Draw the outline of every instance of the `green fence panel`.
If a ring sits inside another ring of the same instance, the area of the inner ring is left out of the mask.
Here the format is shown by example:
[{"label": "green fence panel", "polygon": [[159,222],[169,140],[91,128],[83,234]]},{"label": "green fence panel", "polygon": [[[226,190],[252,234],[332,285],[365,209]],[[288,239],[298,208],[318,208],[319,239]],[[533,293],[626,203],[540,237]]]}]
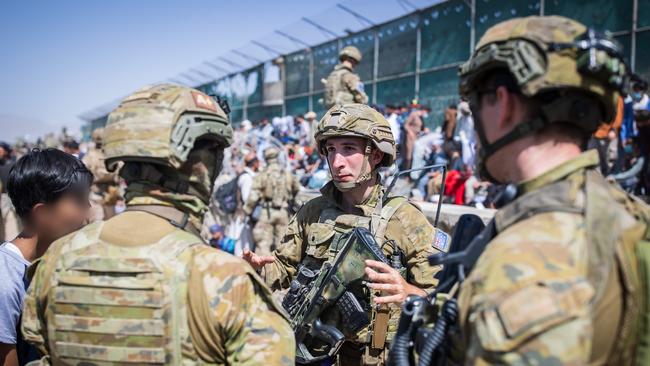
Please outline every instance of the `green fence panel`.
[{"label": "green fence panel", "polygon": [[319,118],[323,116],[326,111],[325,107],[322,103],[323,95],[322,93],[316,93],[310,97],[312,101],[312,106],[313,106],[312,110],[317,114],[317,118]]},{"label": "green fence panel", "polygon": [[[628,66],[630,65],[631,59],[631,35],[629,34],[624,34],[626,35],[622,35],[614,37],[621,45],[623,48],[623,52],[624,58]],[[637,48],[638,50],[638,45]]]},{"label": "green fence panel", "polygon": [[357,66],[355,71],[359,74],[360,78],[365,81],[373,79],[374,61],[374,30],[368,30],[347,37],[342,39],[342,47],[351,45],[357,47],[361,52],[363,57],[361,63]]},{"label": "green fence panel", "polygon": [[306,51],[301,51],[285,56],[285,68],[286,82],[285,95],[288,96],[305,93],[309,92],[309,78],[310,66],[309,53]]},{"label": "green fence panel", "polygon": [[305,96],[303,97],[299,97],[285,100],[286,111],[286,115],[293,115],[293,116],[307,113],[309,110],[309,96]]},{"label": "green fence panel", "polygon": [[260,105],[260,106],[249,107],[246,109],[247,113],[247,119],[253,122],[254,123],[259,122],[262,118],[266,118],[265,117],[270,119],[270,117],[265,115],[263,109],[264,107]]},{"label": "green fence panel", "polygon": [[239,108],[237,109],[231,109],[231,111],[229,115],[229,119],[232,125],[234,126],[238,126],[241,122],[243,119],[243,109]]},{"label": "green fence panel", "polygon": [[[645,31],[637,34],[636,43],[637,41],[635,71],[647,80],[650,80],[650,31]],[[644,46],[638,47],[641,45],[646,45]]]},{"label": "green fence panel", "polygon": [[632,0],[576,0],[572,1],[560,0],[545,0],[545,15],[562,15],[576,20],[588,26],[599,30],[620,31],[630,30],[632,25]]},{"label": "green fence panel", "polygon": [[314,66],[314,84],[313,91],[319,91],[324,90],[324,85],[321,80],[326,78],[338,62],[338,41],[334,41],[313,48]]},{"label": "green fence panel", "polygon": [[243,73],[246,79],[246,94],[248,98],[247,103],[250,104],[256,104],[262,102],[263,92],[263,66],[258,66]]},{"label": "green fence panel", "polygon": [[638,28],[650,26],[650,0],[638,0],[638,9],[637,26]]},{"label": "green fence panel", "polygon": [[430,127],[435,127],[441,125],[444,117],[444,112],[449,105],[458,103],[459,98],[458,91],[458,84],[459,80],[457,67],[452,67],[446,69],[429,72],[420,75],[420,83],[419,102],[430,107],[431,111],[430,115],[425,122]]},{"label": "green fence panel", "polygon": [[379,43],[378,77],[382,77],[396,75],[407,72],[411,72],[415,71],[416,57],[417,29],[419,21],[419,14],[414,14],[399,19],[381,26],[378,31]]},{"label": "green fence panel", "polygon": [[383,105],[390,104],[410,104],[415,96],[415,76],[409,76],[402,78],[378,82],[377,87],[377,104]]},{"label": "green fence panel", "polygon": [[421,14],[421,60],[420,69],[425,70],[431,68],[467,60],[469,57],[471,25],[471,16],[470,7],[462,0],[452,0],[425,10]]},{"label": "green fence panel", "polygon": [[264,106],[263,109],[264,116],[270,119],[274,117],[278,117],[282,116],[282,105],[274,105],[272,106]]},{"label": "green fence panel", "polygon": [[476,0],[476,20],[475,24],[476,28],[476,41],[478,41],[488,28],[498,23],[511,18],[519,17],[523,17],[531,15],[540,15],[540,4],[539,0]]}]

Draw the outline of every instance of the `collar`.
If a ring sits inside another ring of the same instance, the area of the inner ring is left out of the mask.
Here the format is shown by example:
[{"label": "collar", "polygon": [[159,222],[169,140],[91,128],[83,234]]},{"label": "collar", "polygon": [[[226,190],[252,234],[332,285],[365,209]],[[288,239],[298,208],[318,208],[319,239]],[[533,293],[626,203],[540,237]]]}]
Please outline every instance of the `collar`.
[{"label": "collar", "polygon": [[[369,196],[364,201],[354,206],[363,212],[363,216],[370,217],[382,196],[385,189],[380,183],[376,183],[373,188]],[[332,181],[329,181],[320,191],[323,196],[337,208],[342,211],[344,211],[340,203],[341,201],[341,192],[336,187]]]},{"label": "collar", "polygon": [[558,181],[566,177],[579,170],[591,167],[598,166],[599,162],[598,152],[594,149],[593,149],[587,151],[572,159],[563,163],[540,175],[532,179],[520,183],[518,187],[519,195],[535,190],[547,185]]}]

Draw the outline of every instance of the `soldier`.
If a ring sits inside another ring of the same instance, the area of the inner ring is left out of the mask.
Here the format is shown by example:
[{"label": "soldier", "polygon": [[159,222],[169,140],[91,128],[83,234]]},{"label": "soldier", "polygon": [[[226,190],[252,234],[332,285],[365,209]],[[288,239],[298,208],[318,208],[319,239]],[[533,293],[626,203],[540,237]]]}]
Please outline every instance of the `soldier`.
[{"label": "soldier", "polygon": [[125,162],[119,174],[129,183],[126,190],[127,211],[105,221],[96,222],[55,242],[37,266],[26,298],[22,329],[26,339],[37,346],[44,355],[43,361],[55,364],[186,364],[289,365],[293,363],[295,347],[291,329],[260,278],[244,261],[207,245],[199,238],[198,233],[214,181],[221,168],[224,148],[230,145],[232,132],[227,116],[212,98],[194,89],[166,84],[141,89],[125,99],[109,116],[104,145],[107,168],[113,170],[119,161]]},{"label": "soldier", "polygon": [[[315,136],[319,150],[327,159],[332,179],[321,191],[322,195],[307,202],[291,220],[282,242],[272,255],[267,257],[245,252],[243,257],[262,271],[267,284],[274,290],[287,289],[299,265],[318,271],[323,263],[335,256],[344,234],[356,227],[370,228],[377,242],[388,256],[399,252],[403,271],[376,261],[367,261],[365,270],[370,290],[358,295],[370,304],[369,292],[373,292],[372,310],[367,309],[373,324],[356,334],[348,334],[338,357],[339,365],[385,364],[387,343],[393,338],[399,316],[399,305],[410,294],[424,295],[437,284],[433,277],[439,269],[428,265],[427,256],[447,249],[446,236],[438,234],[420,210],[399,195],[382,201],[385,191],[379,179],[378,168],[392,165],[396,156],[395,143],[388,123],[383,116],[367,105],[349,104],[332,107],[320,121]],[[334,320],[334,325],[340,329],[344,328]]]},{"label": "soldier", "polygon": [[361,52],[355,46],[346,46],[340,51],[339,56],[340,63],[336,65],[334,69],[330,74],[325,82],[325,89],[324,104],[328,109],[337,104],[358,103],[367,104],[368,98],[364,91],[364,87],[358,75],[354,73],[355,66],[361,62],[362,56]]},{"label": "soldier", "polygon": [[276,147],[268,147],[263,153],[267,166],[254,177],[252,188],[244,207],[245,214],[251,215],[257,206],[261,211],[253,230],[253,238],[255,242],[255,253],[262,255],[270,255],[280,241],[289,221],[291,204],[301,188],[299,180],[285,168],[278,163],[279,151]]},{"label": "soldier", "polygon": [[105,162],[105,156],[102,150],[104,130],[103,128],[96,128],[92,134],[92,139],[94,143],[94,147],[89,150],[82,160],[84,163],[93,174],[94,178],[94,182],[91,193],[91,208],[89,221],[92,222],[108,219],[115,215],[114,207],[120,195],[118,186],[119,178],[117,172],[110,172],[106,169]]},{"label": "soldier", "polygon": [[[480,144],[479,165],[482,175],[495,182],[512,184],[517,190],[514,200],[497,213],[493,222],[495,234],[461,288],[459,299],[460,336],[457,350],[464,364],[596,364],[633,365],[637,331],[647,325],[639,315],[641,295],[635,251],[648,246],[637,244],[649,235],[650,208],[608,181],[599,172],[598,154],[593,150],[583,152],[582,148],[601,121],[612,121],[625,73],[622,52],[610,37],[593,32],[578,22],[557,16],[512,19],[490,28],[477,45],[473,56],[460,69],[460,89],[469,99]],[[647,364],[648,358],[637,364]]]}]

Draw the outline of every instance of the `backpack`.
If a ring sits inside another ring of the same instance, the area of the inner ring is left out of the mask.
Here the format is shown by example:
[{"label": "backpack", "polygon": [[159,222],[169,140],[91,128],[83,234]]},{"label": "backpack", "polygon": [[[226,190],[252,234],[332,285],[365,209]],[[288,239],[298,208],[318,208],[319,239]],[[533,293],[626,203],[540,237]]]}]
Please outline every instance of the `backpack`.
[{"label": "backpack", "polygon": [[215,200],[219,203],[219,206],[222,211],[227,214],[231,214],[235,213],[239,205],[241,199],[238,184],[239,174],[236,177],[224,184],[218,187],[214,195]]}]

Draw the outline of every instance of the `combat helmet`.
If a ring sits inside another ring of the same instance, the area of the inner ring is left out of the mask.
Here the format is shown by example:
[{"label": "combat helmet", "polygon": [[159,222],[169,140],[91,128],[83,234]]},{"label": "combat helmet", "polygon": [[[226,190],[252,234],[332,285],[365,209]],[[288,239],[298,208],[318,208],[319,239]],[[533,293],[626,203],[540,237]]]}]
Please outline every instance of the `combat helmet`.
[{"label": "combat helmet", "polygon": [[346,104],[334,106],[323,116],[318,125],[314,136],[318,150],[323,155],[327,155],[325,143],[331,137],[361,137],[367,140],[365,151],[365,159],[361,174],[356,181],[347,183],[334,181],[335,185],[342,191],[348,190],[357,186],[363,182],[372,178],[373,172],[369,170],[369,163],[368,159],[373,145],[384,153],[384,157],[375,169],[392,165],[396,157],[396,149],[395,140],[388,122],[383,115],[365,104]]},{"label": "combat helmet", "polygon": [[360,63],[362,59],[362,54],[360,50],[356,47],[354,46],[347,46],[343,48],[342,48],[339,53],[339,59],[342,60],[346,57],[351,59],[355,61],[356,63]]},{"label": "combat helmet", "polygon": [[186,160],[195,143],[202,139],[210,139],[220,142],[225,148],[231,144],[233,132],[227,116],[218,104],[209,96],[197,90],[182,86],[167,84],[144,87],[125,98],[115,110],[109,115],[104,138],[107,167],[112,168],[117,161],[148,161],[177,168]]},{"label": "combat helmet", "polygon": [[[175,198],[182,195],[199,197],[204,203],[208,201],[214,179],[220,170],[223,154],[223,149],[231,144],[233,132],[226,114],[211,97],[197,90],[187,87],[169,84],[161,84],[143,88],[125,98],[109,116],[104,135],[104,148],[107,169],[113,171],[121,160],[126,163],[119,173],[129,182],[137,182],[144,181],[173,192]],[[203,162],[204,169],[198,169],[194,166],[187,166]]]},{"label": "combat helmet", "polygon": [[278,148],[277,148],[273,146],[266,148],[263,153],[264,158],[267,163],[271,161],[273,161],[277,160],[280,152]]},{"label": "combat helmet", "polygon": [[[481,123],[474,124],[481,143],[479,159],[484,161],[500,148],[525,135],[538,131],[550,123],[560,122],[573,124],[587,135],[593,133],[602,122],[613,120],[619,95],[627,80],[627,70],[620,45],[608,35],[597,32],[574,20],[558,16],[533,16],[508,20],[491,27],[479,41],[473,54],[467,62],[460,67],[460,94],[467,96],[475,112],[480,94],[485,92],[478,89],[482,80],[497,70],[508,70],[517,85],[507,86],[510,91],[519,91],[524,97],[534,98],[540,105],[539,116],[518,125],[514,130],[492,143],[488,143]],[[474,113],[474,118],[478,119],[478,114]]]}]

